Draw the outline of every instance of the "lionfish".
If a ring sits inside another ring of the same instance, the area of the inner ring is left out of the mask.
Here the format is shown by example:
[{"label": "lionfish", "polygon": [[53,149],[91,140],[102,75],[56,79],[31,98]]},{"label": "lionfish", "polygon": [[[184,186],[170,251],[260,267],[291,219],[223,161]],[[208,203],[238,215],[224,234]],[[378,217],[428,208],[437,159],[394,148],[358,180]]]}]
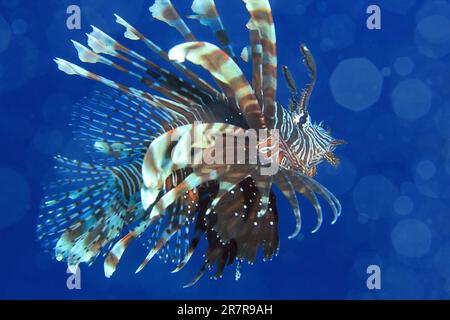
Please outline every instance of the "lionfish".
[{"label": "lionfish", "polygon": [[[295,230],[289,238],[295,238],[301,230],[301,215],[297,194],[302,195],[312,204],[317,215],[317,232],[322,224],[322,209],[317,196],[322,197],[331,207],[335,223],[341,213],[341,205],[333,194],[313,179],[318,164],[325,160],[336,167],[339,161],[332,151],[345,141],[334,139],[323,126],[312,122],[307,108],[316,80],[316,65],[312,55],[305,45],[300,45],[300,53],[312,80],[300,94],[287,66],[281,68],[291,95],[287,109],[276,101],[277,79],[277,57],[275,29],[269,0],[243,0],[250,17],[248,24],[249,44],[237,58],[213,0],[193,0],[191,18],[210,28],[217,39],[218,46],[197,39],[170,0],[156,0],[150,11],[153,17],[168,24],[180,33],[185,41],[166,52],[117,14],[115,21],[125,29],[124,38],[141,43],[174,70],[170,71],[142,54],[132,50],[96,27],[87,36],[88,47],[72,40],[81,62],[106,65],[135,79],[143,89],[122,84],[59,58],[54,59],[61,71],[100,82],[110,88],[82,100],[76,107],[73,114],[74,137],[84,146],[90,162],[72,160],[62,156],[56,156],[57,179],[47,187],[38,224],[38,237],[46,250],[52,252],[58,261],[65,261],[71,270],[76,270],[80,263],[92,264],[100,254],[104,257],[104,270],[106,277],[112,276],[126,250],[134,240],[140,239],[148,250],[148,254],[136,272],[141,271],[154,256],[176,264],[174,272],[178,272],[188,263],[204,237],[207,242],[203,265],[189,286],[195,284],[207,270],[215,269],[214,279],[221,278],[226,266],[237,265],[236,278],[240,275],[239,264],[245,261],[253,265],[260,247],[264,262],[272,259],[279,251],[279,216],[274,189],[278,188],[290,204],[296,220]],[[256,163],[208,163],[187,159],[209,152],[219,157],[253,148],[260,156]],[[240,151],[235,144],[222,145],[209,137],[246,135],[250,130],[267,133],[253,147],[246,138],[246,146]],[[214,78],[212,84],[204,80],[186,65],[186,61],[204,68]],[[252,68],[251,84],[246,78],[239,64],[250,63]],[[275,163],[277,171],[264,175],[262,169]],[[206,138],[198,142],[190,139],[194,134]]]}]

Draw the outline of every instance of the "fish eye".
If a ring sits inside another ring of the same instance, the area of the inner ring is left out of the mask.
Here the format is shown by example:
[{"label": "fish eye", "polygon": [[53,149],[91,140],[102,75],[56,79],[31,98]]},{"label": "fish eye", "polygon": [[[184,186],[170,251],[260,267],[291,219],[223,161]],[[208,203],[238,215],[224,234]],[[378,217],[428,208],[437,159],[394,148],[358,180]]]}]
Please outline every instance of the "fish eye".
[{"label": "fish eye", "polygon": [[307,115],[302,115],[304,116],[301,116],[299,120],[300,124],[302,124],[302,125],[306,123],[307,121]]}]

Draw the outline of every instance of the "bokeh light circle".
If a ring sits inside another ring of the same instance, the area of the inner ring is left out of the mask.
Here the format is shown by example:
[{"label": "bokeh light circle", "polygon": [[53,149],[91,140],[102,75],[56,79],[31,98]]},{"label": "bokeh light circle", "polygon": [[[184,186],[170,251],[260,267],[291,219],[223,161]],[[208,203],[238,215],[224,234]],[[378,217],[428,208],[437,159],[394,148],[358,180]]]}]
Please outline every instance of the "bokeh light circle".
[{"label": "bokeh light circle", "polygon": [[391,98],[393,107],[395,112],[400,118],[410,120],[416,120],[428,113],[431,107],[432,101],[432,94],[430,89],[423,81],[416,79],[411,79],[400,82],[392,93]]},{"label": "bokeh light circle", "polygon": [[412,73],[412,72],[414,68],[414,63],[411,58],[407,57],[400,57],[395,60],[394,65],[394,69],[397,74],[401,76],[406,76]]},{"label": "bokeh light circle", "polygon": [[355,24],[350,16],[343,14],[336,14],[327,17],[323,20],[322,27],[322,35],[321,48],[324,52],[335,50],[339,50],[345,48],[349,46],[354,42],[355,36],[355,32],[356,28]]},{"label": "bokeh light circle", "polygon": [[342,61],[335,69],[330,78],[330,85],[333,96],[338,104],[348,109],[355,111],[361,111],[375,104],[379,99],[381,95],[383,84],[383,76],[376,66],[368,58],[353,58]]},{"label": "bokeh light circle", "polygon": [[432,161],[428,160],[423,160],[418,163],[416,167],[416,171],[423,180],[428,180],[434,177],[436,173],[436,166]]},{"label": "bokeh light circle", "polygon": [[391,234],[391,239],[394,249],[400,254],[404,256],[413,258],[421,257],[428,253],[431,247],[432,233],[427,225],[418,219],[406,219],[401,221],[396,225]]},{"label": "bokeh light circle", "polygon": [[28,26],[26,21],[22,19],[17,19],[13,21],[11,25],[12,32],[16,35],[22,35],[26,33]]},{"label": "bokeh light circle", "polygon": [[411,213],[414,207],[414,203],[412,199],[408,196],[400,196],[395,200],[394,205],[394,210],[397,214],[402,215],[407,215]]},{"label": "bokeh light circle", "polygon": [[355,186],[353,192],[353,200],[355,207],[359,214],[365,214],[371,219],[378,219],[383,214],[390,212],[393,208],[393,203],[397,197],[398,191],[391,181],[382,175],[370,175],[362,178]]}]

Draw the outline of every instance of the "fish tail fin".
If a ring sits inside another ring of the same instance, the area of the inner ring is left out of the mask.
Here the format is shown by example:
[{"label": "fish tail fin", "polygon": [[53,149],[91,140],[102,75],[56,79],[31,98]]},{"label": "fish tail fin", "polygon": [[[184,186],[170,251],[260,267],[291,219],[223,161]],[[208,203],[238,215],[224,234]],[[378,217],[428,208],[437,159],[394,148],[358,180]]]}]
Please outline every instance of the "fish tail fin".
[{"label": "fish tail fin", "polygon": [[101,252],[103,248],[119,235],[125,225],[131,222],[138,216],[141,209],[133,204],[132,195],[136,193],[138,186],[132,187],[132,169],[130,164],[119,167],[107,167],[57,156],[57,179],[46,190],[46,195],[43,200],[38,221],[37,233],[38,239],[47,251],[53,252],[57,260],[67,262],[71,270],[75,270],[80,263],[92,263]]}]

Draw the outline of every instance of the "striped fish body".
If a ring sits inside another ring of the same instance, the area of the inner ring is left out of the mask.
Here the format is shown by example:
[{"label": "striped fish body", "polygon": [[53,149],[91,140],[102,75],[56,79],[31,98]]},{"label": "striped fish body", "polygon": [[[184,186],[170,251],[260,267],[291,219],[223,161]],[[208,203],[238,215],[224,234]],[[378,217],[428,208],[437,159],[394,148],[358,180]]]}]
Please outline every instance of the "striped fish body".
[{"label": "striped fish body", "polygon": [[[80,101],[74,110],[72,123],[76,140],[84,146],[91,163],[57,157],[57,179],[46,191],[38,226],[38,237],[46,249],[74,270],[81,263],[93,263],[99,255],[103,255],[105,276],[112,276],[130,245],[139,239],[149,251],[136,272],[140,271],[156,256],[177,266],[172,272],[180,271],[198,250],[199,243],[206,238],[207,246],[199,272],[187,286],[195,284],[207,270],[215,268],[214,278],[221,278],[227,266],[238,265],[243,261],[254,262],[260,249],[264,260],[271,260],[279,250],[278,224],[282,219],[277,210],[277,197],[273,190],[275,185],[291,205],[296,222],[292,238],[297,236],[301,229],[301,214],[297,196],[301,195],[313,205],[317,218],[316,232],[324,221],[319,196],[331,206],[334,224],[341,213],[340,203],[332,193],[313,179],[319,164],[324,160],[334,165],[339,163],[333,152],[344,141],[335,139],[319,125],[312,123],[308,109],[309,99],[316,80],[315,61],[306,46],[301,45],[300,50],[312,82],[299,94],[293,77],[283,65],[283,74],[291,94],[288,110],[276,101],[278,73],[275,27],[269,0],[243,0],[250,17],[248,25],[249,43],[241,56],[252,65],[252,75],[247,80],[215,4],[214,0],[193,0],[191,18],[210,28],[219,45],[199,41],[170,0],[156,0],[149,10],[153,17],[176,29],[182,35],[182,42],[167,52],[121,17],[115,14],[116,22],[124,28],[126,41],[136,41],[151,52],[147,55],[133,50],[96,27],[88,35],[87,46],[73,41],[80,61],[90,64],[103,64],[141,83],[136,88],[100,75],[83,67],[60,58],[55,59],[59,69],[65,73],[100,82],[110,89]],[[213,77],[213,83],[204,80],[193,71],[188,63],[204,68]],[[165,67],[152,61],[151,54],[167,62]],[[262,172],[274,164],[278,169],[268,174]],[[250,140],[254,131],[257,145]]]}]

